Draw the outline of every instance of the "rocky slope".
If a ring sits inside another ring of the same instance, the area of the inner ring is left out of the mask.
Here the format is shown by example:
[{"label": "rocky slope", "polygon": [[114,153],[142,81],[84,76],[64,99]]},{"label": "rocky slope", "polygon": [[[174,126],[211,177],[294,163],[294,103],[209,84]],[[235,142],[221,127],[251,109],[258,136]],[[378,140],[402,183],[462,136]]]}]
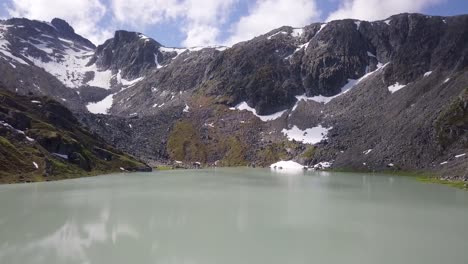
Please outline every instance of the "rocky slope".
[{"label": "rocky slope", "polygon": [[[9,87],[18,87],[20,93],[32,92],[54,96],[78,113],[79,119],[92,130],[116,145],[150,162],[180,161],[227,165],[268,165],[281,159],[294,159],[306,165],[331,164],[335,168],[358,170],[434,170],[450,176],[468,177],[467,114],[468,16],[440,17],[417,14],[400,14],[381,21],[344,20],[313,24],[302,28],[283,27],[232,47],[168,48],[140,33],[117,31],[114,37],[96,48],[78,36],[60,19],[50,24],[25,20],[8,20],[1,23],[0,32],[4,44],[0,54],[0,70],[12,79]],[[32,27],[40,33],[31,36],[39,39],[40,43],[18,33]],[[51,83],[41,92],[30,87],[36,80]],[[29,69],[38,76],[31,80],[21,76],[22,69]],[[74,63],[62,63],[60,67],[50,67],[63,58]],[[108,113],[104,115],[88,114],[86,108],[95,113]],[[18,47],[28,42],[28,49]]]},{"label": "rocky slope", "polygon": [[87,131],[77,120],[70,111],[59,103],[46,97],[23,97],[0,88],[0,183],[6,183],[54,180],[126,170],[131,171],[143,171],[152,170],[147,165],[107,144],[102,138]]}]

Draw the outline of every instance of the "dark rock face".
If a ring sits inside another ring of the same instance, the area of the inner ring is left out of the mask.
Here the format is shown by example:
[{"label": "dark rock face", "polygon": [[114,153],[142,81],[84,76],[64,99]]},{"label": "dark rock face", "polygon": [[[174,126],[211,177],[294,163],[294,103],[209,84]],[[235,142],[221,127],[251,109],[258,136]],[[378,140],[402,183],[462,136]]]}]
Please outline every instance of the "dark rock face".
[{"label": "dark rock face", "polygon": [[66,38],[82,44],[85,46],[92,48],[95,48],[95,45],[90,41],[75,33],[74,29],[65,21],[61,19],[57,18],[55,18],[51,21],[51,25],[55,27],[58,33],[62,36]]},{"label": "dark rock face", "polygon": [[158,49],[161,45],[157,42],[139,33],[124,31],[117,31],[113,39],[107,40],[104,44],[97,47],[96,52],[91,62],[96,64],[100,69],[105,70],[111,69],[114,72],[121,70],[122,77],[129,79],[139,78],[145,71],[156,66],[158,53]]}]

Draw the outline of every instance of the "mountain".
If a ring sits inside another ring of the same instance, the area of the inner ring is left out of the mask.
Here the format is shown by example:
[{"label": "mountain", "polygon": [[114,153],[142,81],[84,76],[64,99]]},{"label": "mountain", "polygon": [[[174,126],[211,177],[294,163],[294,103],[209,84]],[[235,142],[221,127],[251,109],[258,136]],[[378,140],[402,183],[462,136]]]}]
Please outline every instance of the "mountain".
[{"label": "mountain", "polygon": [[330,166],[336,169],[361,170],[409,170],[435,171],[451,177],[467,177],[468,127],[467,115],[468,15],[448,17],[428,16],[420,14],[400,14],[381,21],[360,21],[351,19],[312,24],[303,28],[281,27],[256,38],[227,47],[169,48],[138,32],[117,31],[113,37],[97,47],[77,35],[66,22],[57,19],[49,23],[12,18],[0,23],[0,69],[5,87],[15,87],[20,94],[32,93],[51,96],[73,110],[81,122],[114,145],[149,162],[165,163],[175,161],[214,163],[228,166],[253,164],[266,166],[282,159],[293,159],[305,165]]},{"label": "mountain", "polygon": [[5,183],[54,180],[87,175],[93,175],[124,170],[135,171],[146,171],[151,169],[142,162],[110,146],[100,137],[87,131],[78,121],[69,110],[57,102],[46,97],[29,96],[22,96],[3,90],[0,95],[0,183]]}]

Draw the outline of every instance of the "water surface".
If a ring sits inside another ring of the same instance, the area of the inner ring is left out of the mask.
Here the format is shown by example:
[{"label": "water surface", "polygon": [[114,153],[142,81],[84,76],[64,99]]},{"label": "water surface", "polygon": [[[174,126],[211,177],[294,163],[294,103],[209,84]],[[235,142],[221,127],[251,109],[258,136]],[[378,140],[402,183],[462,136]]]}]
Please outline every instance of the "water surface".
[{"label": "water surface", "polygon": [[55,182],[0,186],[0,263],[16,264],[45,263],[49,264],[164,263],[236,264],[241,263],[269,264],[280,263],[361,263],[410,263],[415,264],[468,263],[468,192],[440,185],[420,183],[411,178],[366,174],[314,172],[280,173],[262,169],[211,169],[213,170],[173,171],[112,175]]}]

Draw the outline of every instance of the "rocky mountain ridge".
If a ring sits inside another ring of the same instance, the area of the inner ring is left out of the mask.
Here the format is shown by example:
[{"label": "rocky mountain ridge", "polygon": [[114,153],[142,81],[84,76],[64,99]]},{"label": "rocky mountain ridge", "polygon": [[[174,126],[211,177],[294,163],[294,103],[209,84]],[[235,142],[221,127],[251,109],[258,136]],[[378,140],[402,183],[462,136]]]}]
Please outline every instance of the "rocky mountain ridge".
[{"label": "rocky mountain ridge", "polygon": [[[225,165],[270,164],[282,159],[292,159],[311,165],[326,162],[336,168],[359,170],[436,170],[455,175],[466,174],[468,163],[462,154],[467,152],[466,98],[468,55],[468,16],[441,17],[416,14],[400,14],[381,21],[368,22],[349,19],[309,25],[303,28],[281,27],[266,34],[230,47],[186,48],[168,48],[140,33],[117,31],[114,37],[93,50],[85,41],[70,35],[74,31],[61,23],[49,28],[57,37],[44,47],[37,43],[25,51],[15,45],[17,22],[10,20],[3,22],[0,31],[3,47],[0,62],[0,70],[10,77],[21,71],[13,67],[27,67],[17,60],[25,61],[35,73],[45,68],[34,81],[17,77],[7,83],[22,93],[39,92],[26,85],[45,78],[48,87],[40,93],[56,97],[77,112],[82,122],[116,145],[149,161],[165,162],[179,160],[190,162],[198,161]],[[66,61],[80,62],[55,68],[33,56],[51,47],[54,60],[60,61],[58,53],[78,52]],[[107,113],[111,115],[94,115],[87,113],[86,108],[96,113]],[[76,44],[68,46],[63,41],[64,37]],[[37,36],[44,44],[46,36]]]}]

